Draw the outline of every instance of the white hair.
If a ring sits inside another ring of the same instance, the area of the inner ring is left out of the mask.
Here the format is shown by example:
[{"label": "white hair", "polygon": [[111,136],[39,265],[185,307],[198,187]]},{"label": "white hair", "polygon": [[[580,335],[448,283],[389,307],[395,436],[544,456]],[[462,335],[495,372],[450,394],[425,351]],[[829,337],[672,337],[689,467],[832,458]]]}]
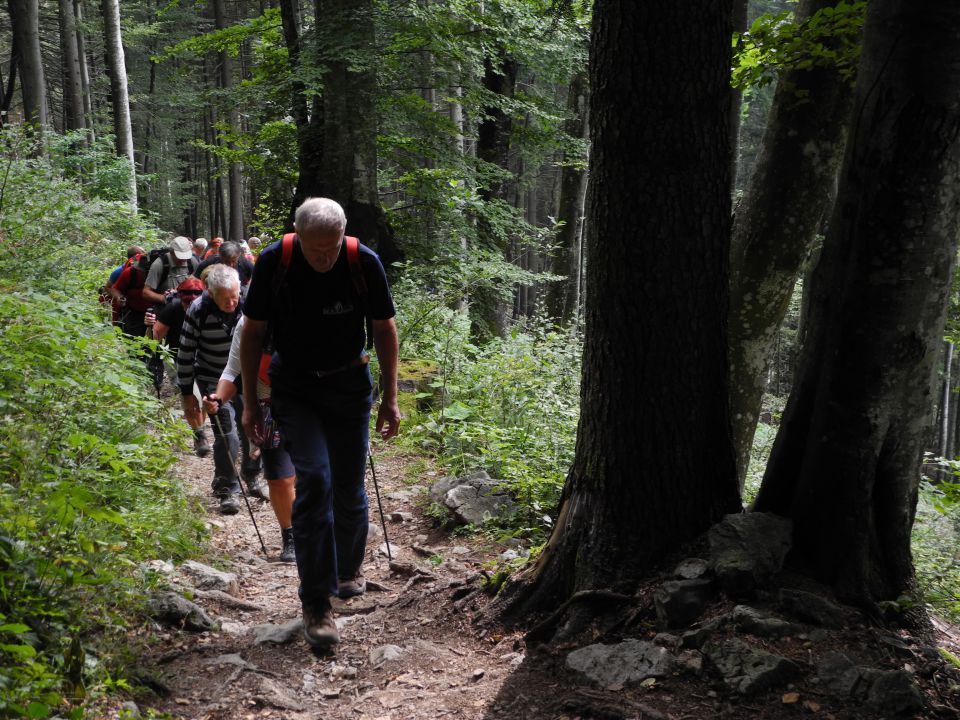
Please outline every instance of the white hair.
[{"label": "white hair", "polygon": [[208,245],[208,241],[204,238],[199,238],[193,241],[193,246],[201,249],[205,249]]},{"label": "white hair", "polygon": [[341,205],[332,199],[312,197],[305,200],[297,209],[295,213],[295,227],[298,232],[316,231],[323,233],[343,232],[346,225],[346,219],[344,211]]},{"label": "white hair", "polygon": [[212,294],[219,290],[229,289],[240,284],[239,276],[237,270],[227,265],[221,263],[213,266],[210,269],[205,275],[205,281],[210,292]]}]

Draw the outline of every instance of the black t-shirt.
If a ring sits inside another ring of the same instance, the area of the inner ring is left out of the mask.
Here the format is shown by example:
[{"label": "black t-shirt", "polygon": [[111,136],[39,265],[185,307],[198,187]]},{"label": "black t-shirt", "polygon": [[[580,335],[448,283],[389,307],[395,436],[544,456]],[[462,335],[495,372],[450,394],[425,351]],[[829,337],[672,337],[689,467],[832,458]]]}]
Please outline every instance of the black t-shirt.
[{"label": "black t-shirt", "polygon": [[167,325],[169,329],[165,339],[170,349],[175,350],[179,348],[181,332],[185,316],[185,310],[179,297],[175,297],[175,299],[166,303],[158,313],[156,317],[157,321]]},{"label": "black t-shirt", "polygon": [[[244,257],[240,255],[236,269],[242,286],[250,282],[253,272],[254,264]],[[199,264],[193,274],[196,277],[201,277],[203,271],[209,266],[221,263],[220,255],[214,255]]]},{"label": "black t-shirt", "polygon": [[[277,242],[265,249],[258,258],[244,306],[244,314],[254,320],[273,321],[274,344],[284,365],[303,370],[329,370],[343,367],[361,355],[365,344],[365,322],[363,305],[352,281],[344,242],[333,268],[324,274],[310,268],[297,241],[281,288],[275,287],[274,278],[280,265],[281,243]],[[367,287],[366,305],[372,320],[385,320],[393,317],[395,312],[385,273],[377,254],[360,244],[360,261]]]}]

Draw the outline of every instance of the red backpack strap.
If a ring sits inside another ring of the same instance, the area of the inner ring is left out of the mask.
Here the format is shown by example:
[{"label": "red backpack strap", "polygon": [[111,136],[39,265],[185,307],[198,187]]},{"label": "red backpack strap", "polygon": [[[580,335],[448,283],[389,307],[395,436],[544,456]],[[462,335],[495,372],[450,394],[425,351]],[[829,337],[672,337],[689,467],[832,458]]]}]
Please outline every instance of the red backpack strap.
[{"label": "red backpack strap", "polygon": [[368,291],[367,286],[360,262],[359,243],[358,238],[350,236],[345,236],[346,251],[349,268],[354,286],[361,298],[365,299]]},{"label": "red backpack strap", "polygon": [[345,236],[346,253],[351,276],[354,287],[359,297],[365,320],[366,336],[366,347],[368,351],[373,345],[373,329],[372,320],[368,306],[368,288],[360,260],[359,241],[356,237]]},{"label": "red backpack strap", "polygon": [[272,353],[266,352],[262,353],[258,371],[258,379],[268,386],[271,384],[268,371],[272,360]]},{"label": "red backpack strap", "polygon": [[296,238],[296,233],[288,233],[283,236],[281,243],[281,266],[284,270],[289,267],[292,257],[293,249]]}]

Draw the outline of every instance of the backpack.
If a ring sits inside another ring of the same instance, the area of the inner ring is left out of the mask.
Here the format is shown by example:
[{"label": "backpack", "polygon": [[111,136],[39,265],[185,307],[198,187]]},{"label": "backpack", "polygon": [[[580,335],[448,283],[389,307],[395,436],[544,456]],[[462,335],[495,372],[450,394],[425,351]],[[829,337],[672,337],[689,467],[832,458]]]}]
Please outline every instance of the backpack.
[{"label": "backpack", "polygon": [[[358,295],[365,320],[366,340],[366,350],[373,348],[373,329],[372,318],[368,310],[368,288],[360,261],[358,237],[345,236],[344,240],[349,268],[354,288]],[[292,259],[294,245],[297,240],[296,233],[287,233],[282,237],[280,265],[274,277],[273,285],[275,306],[280,294],[286,274]],[[269,323],[258,375],[261,380],[269,385],[268,369],[273,355],[273,330]]]},{"label": "backpack", "polygon": [[[141,254],[137,257],[135,267],[137,274],[131,289],[140,289],[144,287],[146,278],[153,263],[159,258],[162,264],[162,269],[160,279],[157,285],[157,291],[167,281],[171,268],[170,250],[168,247],[151,249],[148,253]],[[196,259],[192,257],[187,261],[188,272],[192,275],[196,269],[197,265]]]}]

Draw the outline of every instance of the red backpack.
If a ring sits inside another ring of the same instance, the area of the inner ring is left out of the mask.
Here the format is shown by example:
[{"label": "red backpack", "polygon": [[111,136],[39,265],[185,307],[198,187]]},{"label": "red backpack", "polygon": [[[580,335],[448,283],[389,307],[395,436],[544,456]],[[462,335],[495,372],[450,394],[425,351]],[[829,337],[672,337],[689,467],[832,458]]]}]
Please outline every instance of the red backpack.
[{"label": "red backpack", "polygon": [[[372,349],[373,344],[373,332],[372,319],[368,311],[368,288],[361,265],[358,238],[351,236],[345,236],[344,241],[346,248],[347,259],[352,281],[360,301],[365,318],[366,336],[366,350]],[[278,295],[291,262],[295,243],[297,239],[296,233],[288,233],[283,236],[281,243],[281,255],[279,272],[274,276],[274,298]],[[269,384],[269,378],[267,373],[272,357],[272,349],[266,349],[262,356],[258,376],[263,382]],[[267,345],[272,347],[272,333],[268,333]]]}]

